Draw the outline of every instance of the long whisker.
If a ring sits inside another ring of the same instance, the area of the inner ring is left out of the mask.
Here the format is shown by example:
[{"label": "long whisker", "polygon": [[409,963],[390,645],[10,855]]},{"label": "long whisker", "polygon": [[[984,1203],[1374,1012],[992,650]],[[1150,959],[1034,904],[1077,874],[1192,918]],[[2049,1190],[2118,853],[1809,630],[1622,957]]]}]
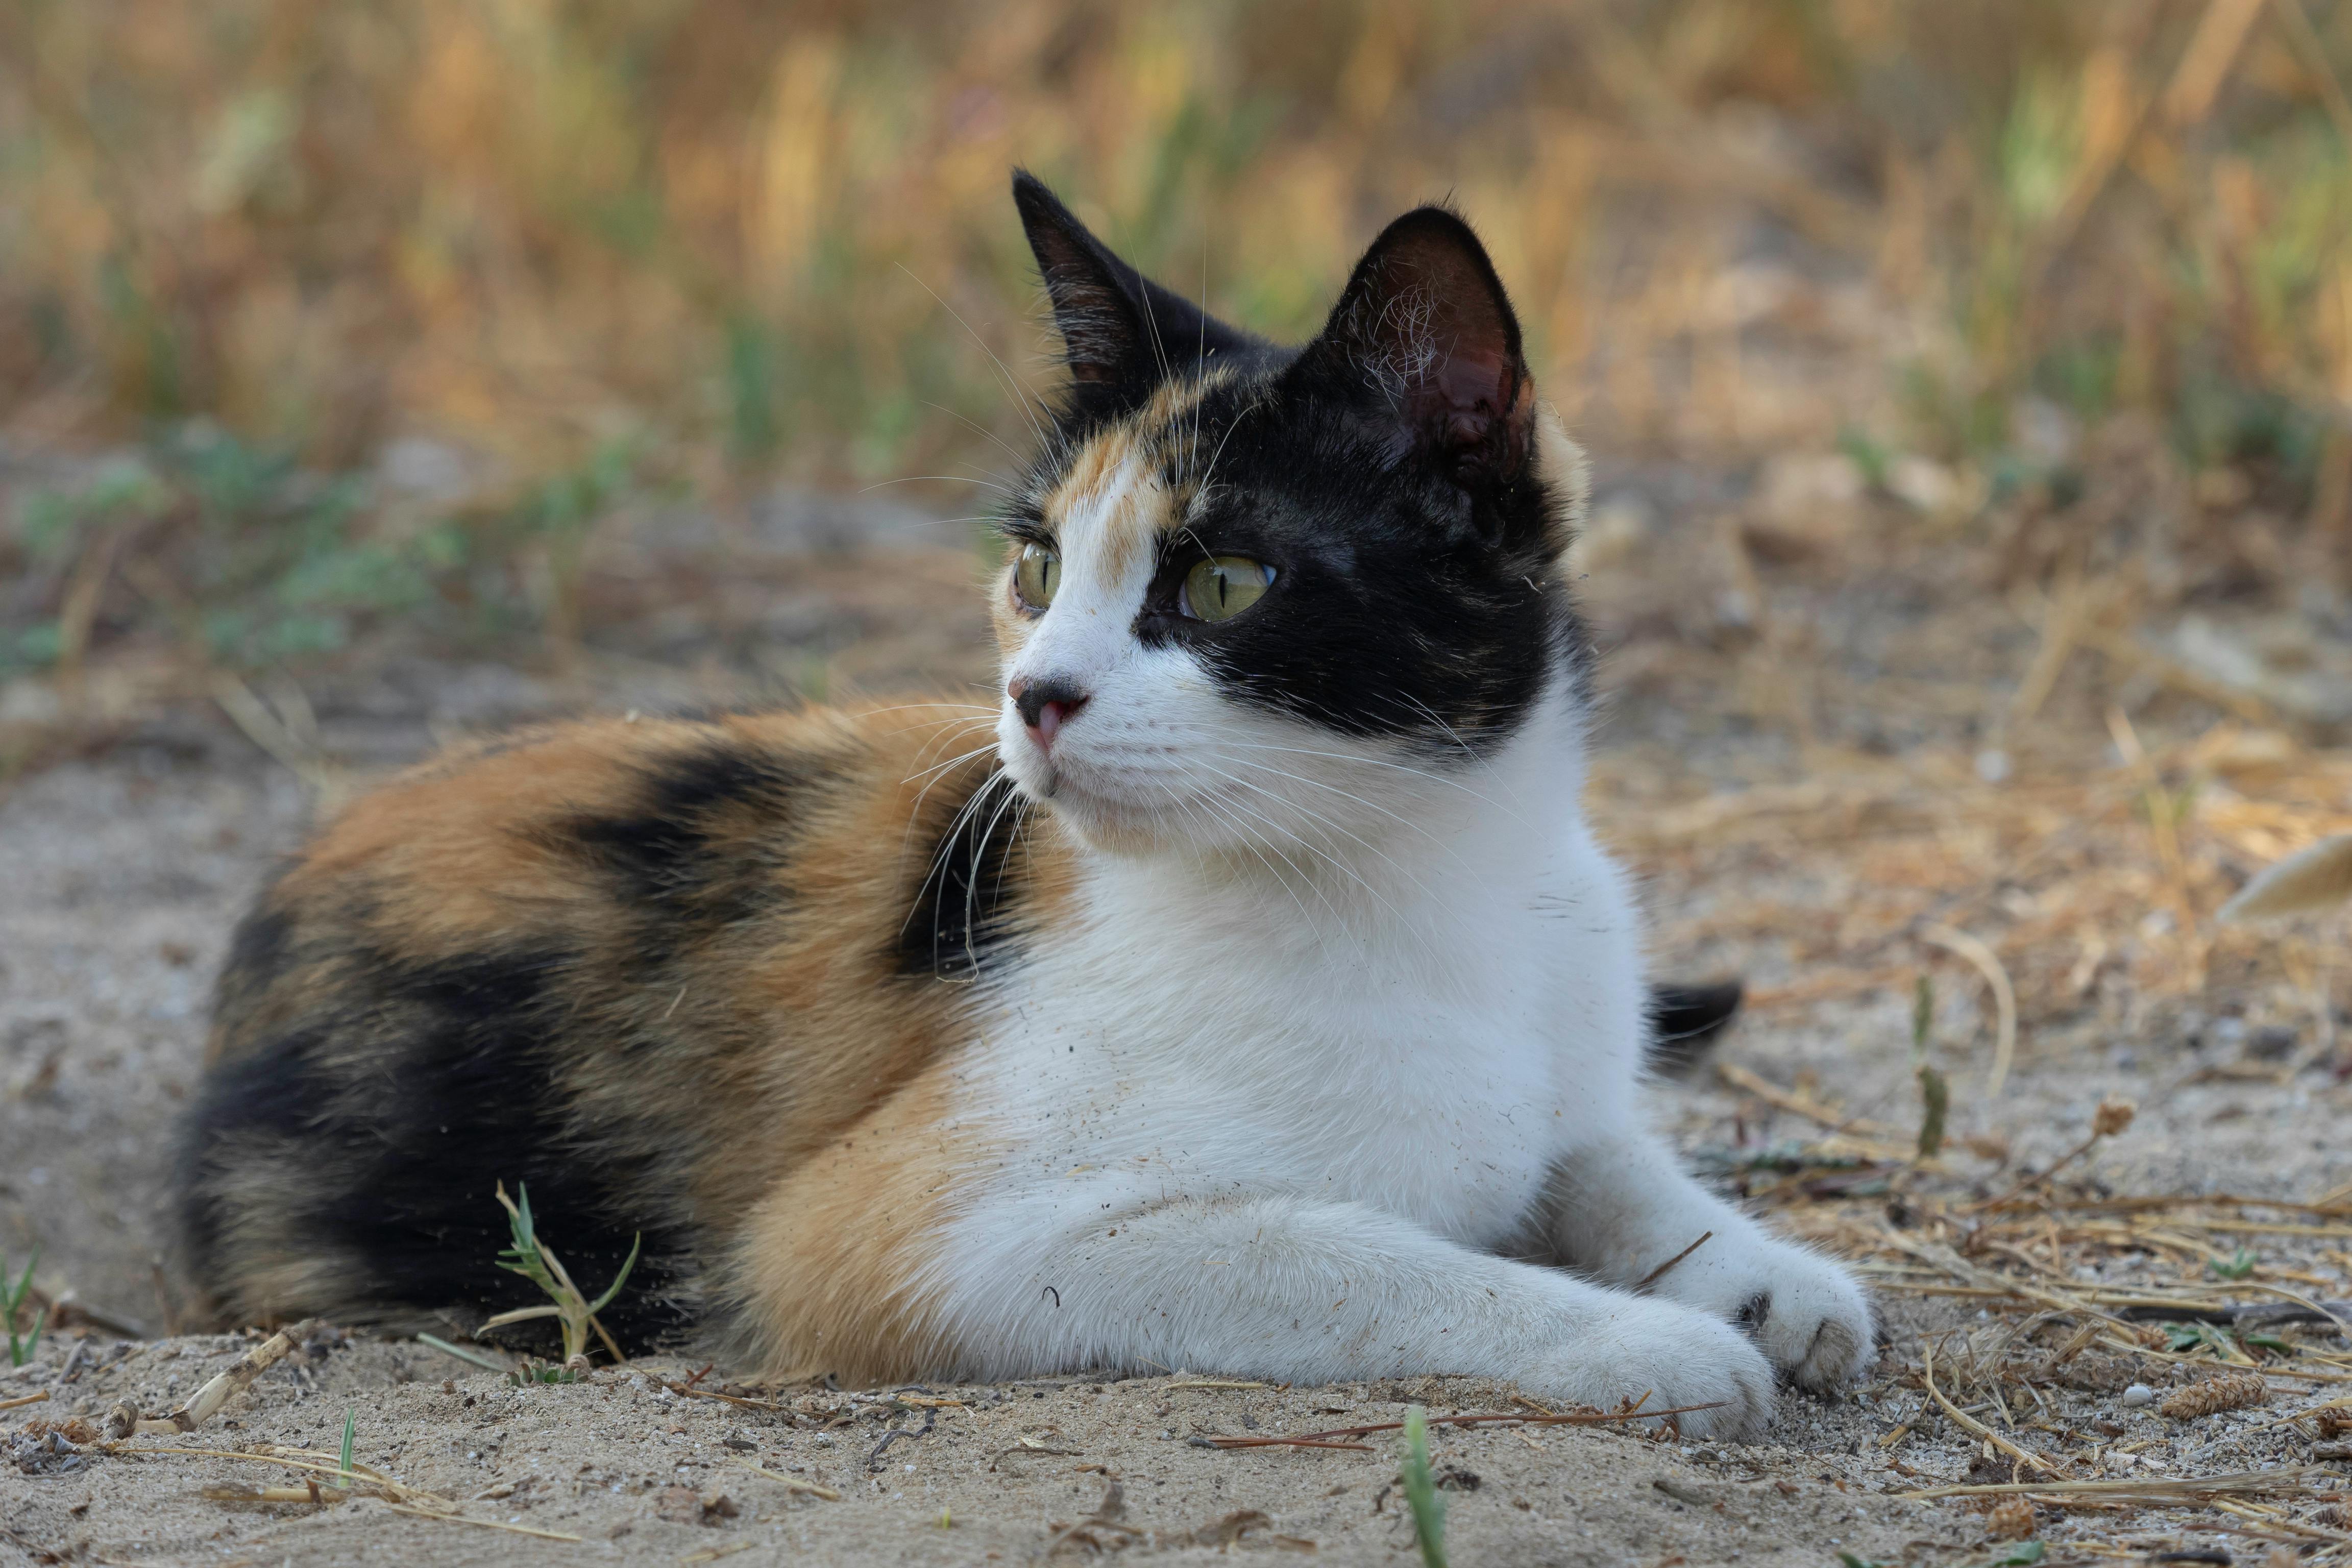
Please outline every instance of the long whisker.
[{"label": "long whisker", "polygon": [[1383,768],[1402,772],[1466,794],[1478,802],[1507,814],[1524,823],[1527,819],[1509,806],[1456,779],[1389,760],[1306,748],[1228,741],[1223,745],[1247,750],[1298,755],[1338,761],[1360,766]]},{"label": "long whisker", "polygon": [[1336,785],[1277,765],[1256,762],[1234,756],[1221,751],[1218,754],[1222,761],[1273,773],[1277,777],[1335,794],[1373,811],[1420,835],[1466,868],[1467,864],[1452,844],[1430,830],[1423,825],[1369,799]]},{"label": "long whisker", "polygon": [[[925,770],[935,774],[923,784],[909,807],[908,826],[902,840],[901,862],[902,867],[906,854],[911,849],[913,833],[919,822],[922,804],[933,788],[951,775],[952,766]],[[992,742],[967,752],[952,761],[956,763],[970,763],[995,749]],[[956,825],[951,823],[949,831],[942,838],[942,845],[951,840]],[[988,781],[984,780],[979,788],[985,788]],[[927,874],[925,886],[929,879]]]},{"label": "long whisker", "polygon": [[[1395,917],[1401,928],[1409,929],[1401,911],[1381,891],[1339,858],[1318,853],[1314,846],[1302,836],[1238,800],[1223,802],[1225,808],[1240,812],[1295,842],[1301,850],[1322,864],[1328,865],[1355,883]],[[1313,880],[1311,871],[1301,870],[1318,889],[1318,894],[1346,926],[1346,912],[1334,905]],[[1295,864],[1287,854],[1282,854],[1286,863]]]},{"label": "long whisker", "polygon": [[[1396,861],[1345,827],[1297,803],[1286,801],[1258,784],[1223,773],[1213,765],[1196,761],[1197,764],[1246,791],[1297,811],[1324,824],[1391,866],[1426,896],[1430,890]],[[1317,858],[1349,878],[1387,909],[1403,929],[1413,929],[1404,914],[1376,887],[1348,863],[1345,857],[1324,854]],[[1315,847],[1307,838],[1238,800],[1224,803],[1297,841],[1312,854]]]},{"label": "long whisker", "polygon": [[985,438],[993,442],[1013,458],[1016,463],[1026,464],[1028,458],[996,433],[960,412],[937,402],[923,399],[923,405],[931,407],[963,424]]},{"label": "long whisker", "polygon": [[[1224,773],[1211,763],[1195,757],[1192,763],[1242,788],[1257,793],[1301,813],[1346,837],[1388,865],[1426,896],[1433,896],[1430,889],[1405,867],[1374,845],[1349,829],[1342,824],[1298,802],[1286,800],[1262,784]],[[1344,859],[1333,856],[1333,864],[1344,866]],[[1227,758],[1225,760],[1240,763],[1240,759]]]},{"label": "long whisker", "polygon": [[998,479],[940,474],[908,475],[893,479],[878,481],[861,488],[856,493],[861,495],[876,489],[907,483],[934,480],[975,484],[999,490],[1010,497],[1017,499],[1019,493],[1013,488]]},{"label": "long whisker", "polygon": [[[973,840],[966,880],[964,938],[965,955],[974,979],[978,978],[979,962],[976,941],[978,889],[984,853],[1006,813],[1021,800],[1020,792],[1008,786],[1002,793],[1003,796],[983,829]],[[1000,769],[997,779],[1003,776]]]},{"label": "long whisker", "polygon": [[[1171,789],[1167,792],[1171,800],[1190,816],[1195,815],[1195,808],[1217,820],[1255,857],[1298,908],[1303,921],[1318,947],[1325,945],[1324,933],[1287,878],[1276,868],[1244,823],[1237,823],[1218,809],[1214,803],[1202,796],[1186,802]],[[1277,847],[1266,846],[1294,874],[1297,875],[1344,925],[1344,917],[1329,901],[1313,878],[1299,868]]]},{"label": "long whisker", "polygon": [[[917,885],[914,900],[899,930],[902,938],[921,908],[922,899],[935,881],[944,875],[957,837],[967,821],[975,816],[1003,771],[1001,762],[995,765],[957,808],[940,837],[925,875]],[[919,811],[911,813],[907,842],[910,847],[913,829],[919,820]],[[937,931],[933,933],[933,963],[935,970],[938,963]]]},{"label": "long whisker", "polygon": [[1034,435],[1042,444],[1045,439],[1045,429],[1031,408],[1029,394],[1003,361],[964,318],[934,289],[903,264],[898,263],[899,269],[930,294],[934,300],[954,319],[983,351],[1013,395],[1016,403]]},{"label": "long whisker", "polygon": [[992,716],[997,710],[986,704],[922,701],[896,704],[885,707],[862,710],[868,716],[903,711],[923,710],[956,710]]},{"label": "long whisker", "polygon": [[955,756],[923,768],[901,779],[901,784],[911,784],[984,754],[995,749],[996,743],[992,739],[986,743],[966,751]]},{"label": "long whisker", "polygon": [[1419,710],[1446,734],[1464,753],[1476,763],[1508,791],[1510,787],[1495,770],[1489,761],[1472,748],[1468,742],[1449,722],[1421,700],[1407,694],[1391,694],[1390,700],[1401,702]]}]

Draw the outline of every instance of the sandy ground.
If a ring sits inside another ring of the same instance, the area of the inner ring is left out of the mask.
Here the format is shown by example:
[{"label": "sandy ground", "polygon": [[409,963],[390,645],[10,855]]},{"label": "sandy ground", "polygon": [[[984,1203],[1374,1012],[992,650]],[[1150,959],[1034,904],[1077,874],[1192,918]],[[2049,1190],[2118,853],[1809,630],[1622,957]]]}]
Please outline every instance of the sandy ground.
[{"label": "sandy ground", "polygon": [[[924,1426],[923,1411],[882,1391],[752,1390],[751,1405],[670,1393],[700,1366],[667,1359],[574,1385],[516,1388],[424,1346],[320,1331],[192,1439],[137,1438],[124,1447],[335,1447],[350,1411],[360,1460],[458,1504],[467,1519],[580,1537],[578,1544],[398,1514],[384,1502],[236,1503],[203,1489],[290,1479],[249,1459],[119,1452],[26,1425],[173,1408],[251,1341],[187,1333],[161,1224],[168,1123],[195,1075],[209,984],[241,904],[311,817],[314,788],[203,703],[163,703],[58,751],[0,795],[0,1252],[18,1261],[37,1243],[42,1288],[78,1305],[28,1367],[0,1374],[0,1401],[48,1394],[0,1418],[0,1561],[143,1563],[557,1562],[1010,1563],[1122,1551],[1171,1559],[1293,1552],[1345,1564],[1413,1561],[1388,1434],[1359,1451],[1202,1447],[1204,1434],[1297,1433],[1398,1419],[1409,1401],[1441,1414],[1511,1408],[1508,1391],[1457,1382],[1321,1389],[1187,1388],[1181,1376],[937,1389],[928,1430],[878,1446],[887,1428]],[[1976,1440],[1920,1413],[1919,1336],[1982,1321],[1964,1302],[1887,1296],[1890,1351],[1862,1390],[1831,1402],[1789,1397],[1766,1445],[1706,1447],[1601,1429],[1440,1431],[1455,1564],[1868,1562],[1969,1565],[1999,1560],[1979,1511],[1893,1494],[1971,1475]],[[342,789],[455,733],[552,711],[967,681],[985,673],[968,552],[940,550],[848,557],[772,552],[715,580],[688,562],[613,577],[612,629],[561,674],[383,657],[306,683],[311,777]],[[2311,1022],[2271,1024],[2271,993],[2216,984],[2195,1007],[2028,1016],[2030,1044],[1998,1105],[1959,1098],[1954,1132],[2007,1139],[2010,1164],[1955,1153],[1952,1181],[1979,1187],[2078,1142],[2101,1097],[2133,1099],[2141,1115],[2094,1163],[2115,1190],[2313,1195],[2352,1181],[2352,1090],[2322,1062],[2256,1079],[2231,1064],[2305,1056]],[[1639,844],[1652,803],[1786,781],[1802,762],[1785,733],[1692,694],[1727,679],[1720,633],[1677,608],[1721,587],[1657,580],[1681,524],[1653,520],[1653,537],[1593,565],[1599,633],[1616,663],[1598,808],[1605,832]],[[1823,664],[1897,696],[1829,708],[1869,748],[1978,743],[1966,720],[1915,698],[1922,669],[1958,691],[2015,678],[2025,652],[2013,627],[1937,625],[1928,559],[1898,579],[1774,586]],[[1669,972],[1740,970],[1769,984],[1802,977],[1786,945],[1709,920],[1737,900],[1770,897],[1800,922],[1835,923],[1842,857],[1872,852],[1864,844],[1769,855],[1643,857]],[[1833,1083],[1855,1115],[1903,1125],[1916,1116],[1906,996],[1884,993],[1759,1012],[1736,1027],[1722,1057],[1779,1083]],[[2178,1376],[2153,1361],[2053,1393],[2053,1428],[2201,1474],[2300,1459],[2300,1434],[2262,1428],[2263,1410],[2184,1427],[2123,1401],[2125,1384]],[[1660,1090],[1660,1118],[1694,1152],[1817,1133],[1703,1076]],[[2047,1521],[2049,1563],[2215,1542],[2214,1521],[2150,1514]],[[1978,1081],[1991,1047],[1978,998],[1948,992],[1942,1011],[1955,1082]],[[2345,1242],[2319,1239],[2274,1255],[2341,1286]],[[839,1491],[837,1500],[793,1491],[746,1462]]]}]

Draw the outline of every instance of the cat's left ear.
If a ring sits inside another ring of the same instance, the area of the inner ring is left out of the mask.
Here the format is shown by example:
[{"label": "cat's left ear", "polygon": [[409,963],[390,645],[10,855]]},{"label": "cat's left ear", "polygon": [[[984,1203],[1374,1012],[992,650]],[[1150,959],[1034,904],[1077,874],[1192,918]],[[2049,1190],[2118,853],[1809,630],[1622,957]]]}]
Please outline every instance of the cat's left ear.
[{"label": "cat's left ear", "polygon": [[1302,354],[1297,371],[1369,399],[1396,423],[1395,438],[1471,490],[1510,482],[1525,469],[1533,442],[1537,405],[1516,315],[1485,248],[1463,218],[1443,207],[1424,205],[1391,222],[1359,262],[1323,332]]}]

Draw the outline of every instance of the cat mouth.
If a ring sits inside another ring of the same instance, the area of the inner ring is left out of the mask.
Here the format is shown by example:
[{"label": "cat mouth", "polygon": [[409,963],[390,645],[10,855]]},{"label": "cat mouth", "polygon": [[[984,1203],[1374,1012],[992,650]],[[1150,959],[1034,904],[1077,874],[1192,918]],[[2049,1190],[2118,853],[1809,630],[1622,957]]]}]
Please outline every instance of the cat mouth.
[{"label": "cat mouth", "polygon": [[1163,835],[1173,817],[1174,806],[1164,789],[1136,788],[1136,781],[1121,777],[1118,773],[1072,760],[1038,758],[1015,779],[1019,788],[1035,802],[1051,804],[1055,810],[1087,830]]}]

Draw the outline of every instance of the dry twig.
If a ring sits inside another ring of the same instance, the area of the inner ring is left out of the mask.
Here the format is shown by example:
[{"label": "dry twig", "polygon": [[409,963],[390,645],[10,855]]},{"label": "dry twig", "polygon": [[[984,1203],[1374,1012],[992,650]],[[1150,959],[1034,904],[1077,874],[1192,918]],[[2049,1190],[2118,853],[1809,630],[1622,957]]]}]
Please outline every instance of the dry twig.
[{"label": "dry twig", "polygon": [[1927,1391],[1950,1420],[2023,1464],[2051,1475],[2063,1473],[2048,1460],[2007,1440],[1960,1409],[1937,1387],[1934,1376],[1934,1346],[1930,1342],[1923,1345],[1923,1378]]},{"label": "dry twig", "polygon": [[1985,979],[1994,997],[1996,1012],[1996,1044],[1994,1060],[1987,1077],[1986,1097],[1989,1101],[1999,1097],[2013,1062],[2018,1037],[2018,1008],[2014,988],[2005,966],[1992,949],[1979,938],[1944,924],[1925,925],[1918,933],[1921,940],[1957,954],[1975,967]]},{"label": "dry twig", "polygon": [[216,1414],[230,1397],[247,1388],[262,1373],[296,1348],[291,1331],[282,1331],[249,1351],[233,1365],[205,1383],[184,1406],[163,1417],[142,1417],[128,1404],[116,1405],[103,1426],[106,1436],[118,1440],[134,1434],[180,1434],[193,1431]]},{"label": "dry twig", "polygon": [[739,1459],[732,1462],[735,1467],[782,1484],[790,1491],[814,1496],[827,1500],[840,1500],[842,1494],[836,1489],[788,1474],[772,1470],[747,1460]]},{"label": "dry twig", "polygon": [[[1531,1415],[1518,1412],[1489,1413],[1427,1417],[1427,1425],[1469,1426],[1502,1424],[1525,1426],[1591,1426],[1645,1420],[1661,1420],[1696,1411],[1720,1407],[1713,1403],[1654,1410],[1634,1407],[1612,1413],[1584,1411],[1546,1415]],[[1226,1448],[1281,1446],[1341,1447],[1364,1447],[1345,1440],[1403,1429],[1402,1420],[1291,1436],[1208,1436],[1193,1440],[1200,1446]]]},{"label": "dry twig", "polygon": [[1643,1276],[1633,1287],[1635,1293],[1645,1291],[1659,1279],[1689,1257],[1713,1237],[1712,1229],[1705,1232],[1686,1247]]}]

